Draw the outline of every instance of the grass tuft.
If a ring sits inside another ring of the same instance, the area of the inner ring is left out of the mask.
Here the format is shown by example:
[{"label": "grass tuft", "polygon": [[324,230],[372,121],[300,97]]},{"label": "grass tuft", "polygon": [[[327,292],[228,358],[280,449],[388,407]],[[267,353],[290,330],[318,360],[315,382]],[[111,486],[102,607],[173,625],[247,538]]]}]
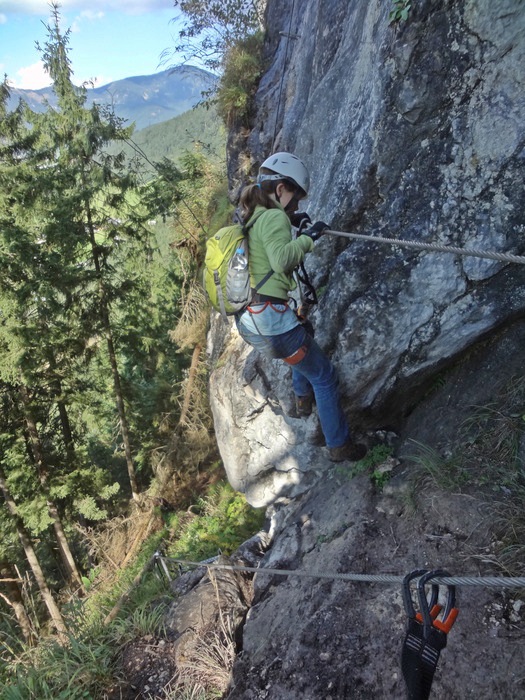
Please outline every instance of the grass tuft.
[{"label": "grass tuft", "polygon": [[474,407],[471,415],[461,427],[456,445],[450,455],[444,456],[431,447],[417,443],[418,452],[409,458],[415,466],[412,482],[413,489],[417,490],[425,485],[451,491],[473,493],[488,503],[493,513],[493,532],[501,544],[498,553],[498,562],[510,575],[523,575],[525,571],[525,376],[513,379],[489,405]]}]

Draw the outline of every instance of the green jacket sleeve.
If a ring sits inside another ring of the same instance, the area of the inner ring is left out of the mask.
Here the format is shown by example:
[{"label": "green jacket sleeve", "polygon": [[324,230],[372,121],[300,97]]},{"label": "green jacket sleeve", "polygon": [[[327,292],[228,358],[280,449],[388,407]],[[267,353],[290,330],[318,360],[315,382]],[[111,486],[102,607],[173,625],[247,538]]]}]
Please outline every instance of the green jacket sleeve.
[{"label": "green jacket sleeve", "polygon": [[291,237],[291,225],[285,212],[279,209],[269,209],[257,220],[261,241],[264,246],[272,271],[279,273],[287,273],[293,270],[298,264],[304,260],[305,254],[313,249],[313,240],[304,234],[293,241]]}]

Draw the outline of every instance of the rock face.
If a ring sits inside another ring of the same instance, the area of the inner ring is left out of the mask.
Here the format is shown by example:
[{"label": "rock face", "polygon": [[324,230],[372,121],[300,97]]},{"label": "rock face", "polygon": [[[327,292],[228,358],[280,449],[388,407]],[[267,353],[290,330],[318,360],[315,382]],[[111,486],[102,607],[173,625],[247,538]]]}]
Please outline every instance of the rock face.
[{"label": "rock face", "polygon": [[[340,573],[398,574],[420,568],[433,568],[436,562],[456,575],[462,572],[481,573],[468,553],[491,543],[487,535],[487,513],[472,496],[443,494],[433,490],[422,494],[417,514],[401,517],[403,509],[394,479],[386,495],[374,494],[369,480],[361,477],[350,480],[342,473],[332,473],[321,489],[314,489],[293,502],[282,517],[275,544],[262,566],[323,575],[327,578],[268,575],[263,571],[255,576],[255,600],[244,628],[242,653],[235,663],[229,700],[402,700],[407,697],[400,659],[408,619],[403,606],[401,586],[336,580]],[[458,592],[459,615],[441,654],[431,693],[433,700],[454,700],[522,697],[525,654],[522,642],[514,637],[523,633],[523,614],[511,614],[523,609],[515,593],[508,595],[486,588],[462,588]]]},{"label": "rock face", "polygon": [[314,450],[307,442],[308,433],[314,432],[316,419],[314,415],[306,421],[295,417],[289,372],[284,363],[264,359],[246,345],[233,328],[210,378],[210,391],[215,433],[230,484],[237,490],[243,492],[254,507],[263,507],[282,497],[294,497],[308,489],[328,464],[318,449]]},{"label": "rock face", "polygon": [[[231,185],[236,193],[248,176],[241,166],[249,155],[253,174],[264,157],[274,150],[294,150],[311,169],[313,184],[307,210],[313,217],[328,221],[335,230],[519,254],[525,254],[524,162],[525,158],[525,4],[511,0],[466,0],[462,2],[427,0],[413,4],[406,24],[388,24],[389,2],[349,3],[345,0],[305,0],[290,18],[291,4],[282,0],[268,0],[267,68],[257,92],[252,132],[243,140],[237,134],[230,162]],[[317,339],[336,363],[351,423],[361,429],[399,427],[441,370],[452,364],[483,339],[509,325],[525,312],[525,266],[446,254],[423,253],[400,247],[325,236],[308,257],[307,269],[322,294],[313,318]],[[255,359],[232,332],[222,345],[215,339],[211,395],[220,448],[231,481],[257,506],[306,489],[324,462],[321,450],[306,449],[305,438],[310,426],[293,417],[290,381],[285,367]]]},{"label": "rock face", "polygon": [[[273,504],[272,547],[260,567],[335,574],[332,580],[257,573],[229,695],[230,700],[291,700],[400,699],[407,696],[399,659],[407,622],[399,587],[338,581],[339,572],[406,574],[413,569],[446,568],[455,575],[500,575],[502,532],[496,529],[501,500],[517,496],[496,479],[443,493],[429,477],[410,500],[409,476],[418,469],[415,442],[439,453],[438,472],[461,448],[468,458],[477,438],[464,432],[475,406],[494,408],[494,398],[502,392],[516,397],[516,449],[502,467],[523,475],[525,448],[522,393],[525,332],[525,265],[415,251],[410,248],[324,236],[308,257],[307,267],[321,294],[313,318],[317,339],[336,364],[351,425],[371,435],[379,428],[399,433],[393,477],[382,492],[364,473],[352,479],[348,466],[330,469],[322,448],[312,448],[306,439],[315,428],[315,415],[305,421],[295,417],[289,369],[282,363],[257,357],[230,327],[215,319],[210,333],[211,399],[218,441],[229,479],[255,506]],[[525,255],[524,178],[525,142],[525,3],[512,0],[421,1],[413,4],[406,24],[388,25],[390,3],[304,0],[291,18],[292,2],[268,0],[267,68],[258,89],[251,133],[231,136],[230,180],[235,194],[248,177],[241,165],[251,159],[253,173],[270,151],[291,150],[304,159],[314,179],[307,210],[312,217],[331,222],[333,230]],[[525,609],[517,592],[460,587],[460,615],[440,659],[431,696],[441,700],[523,696],[525,647],[516,640],[523,635]]]},{"label": "rock face", "polygon": [[[507,526],[497,522],[509,505],[509,490],[492,481],[483,492],[479,485],[443,492],[429,476],[414,491],[410,481],[416,465],[408,457],[418,451],[415,441],[448,456],[471,442],[464,433],[474,412],[485,406],[494,416],[497,443],[505,439],[499,421],[504,415],[495,399],[502,390],[516,402],[507,414],[521,418],[524,403],[523,352],[525,345],[525,320],[520,320],[477,347],[464,362],[451,369],[413,411],[403,427],[398,451],[401,461],[394,466],[391,480],[381,489],[364,473],[354,478],[344,466],[325,471],[322,479],[305,494],[267,509],[272,518],[272,546],[261,561],[254,582],[254,597],[242,633],[242,651],[235,664],[228,700],[401,700],[407,696],[400,660],[407,624],[400,585],[337,580],[340,573],[404,575],[416,569],[447,569],[453,576],[502,576],[501,537],[506,538]],[[525,690],[523,674],[525,615],[521,589],[507,590],[485,586],[459,586],[458,597],[459,616],[439,660],[430,697],[440,700],[454,700],[523,697]],[[525,454],[520,446],[517,455],[518,465],[502,465],[503,470],[525,470]],[[275,575],[275,569],[290,571],[288,576]],[[522,420],[520,445],[524,444],[525,428]]]}]

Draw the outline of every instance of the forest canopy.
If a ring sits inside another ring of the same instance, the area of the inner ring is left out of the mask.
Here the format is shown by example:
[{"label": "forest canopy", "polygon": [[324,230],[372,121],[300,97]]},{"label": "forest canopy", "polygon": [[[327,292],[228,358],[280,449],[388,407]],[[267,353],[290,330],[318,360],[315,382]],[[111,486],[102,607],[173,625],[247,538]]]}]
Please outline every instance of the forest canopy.
[{"label": "forest canopy", "polygon": [[[206,156],[203,144],[184,151],[178,143],[177,164],[166,157],[157,163],[135,147],[129,156],[132,132],[106,105],[86,106],[86,90],[73,85],[68,32],[61,32],[58,6],[54,6],[46,43],[39,47],[59,105],[36,114],[22,100],[14,111],[8,113],[9,81],[0,86],[0,489],[3,503],[0,515],[2,577],[9,585],[0,602],[12,611],[27,643],[32,643],[47,616],[61,640],[67,635],[67,625],[57,601],[57,592],[82,595],[94,564],[88,534],[97,525],[126,511],[130,498],[139,512],[178,468],[187,425],[198,446],[185,466],[206,458],[212,447],[211,431],[196,370],[202,349],[208,311],[194,279],[208,230],[229,209],[224,193],[223,162],[215,155],[213,164]],[[44,605],[29,611],[19,585],[30,571],[30,596],[37,591]],[[14,624],[1,608],[0,633]]]}]

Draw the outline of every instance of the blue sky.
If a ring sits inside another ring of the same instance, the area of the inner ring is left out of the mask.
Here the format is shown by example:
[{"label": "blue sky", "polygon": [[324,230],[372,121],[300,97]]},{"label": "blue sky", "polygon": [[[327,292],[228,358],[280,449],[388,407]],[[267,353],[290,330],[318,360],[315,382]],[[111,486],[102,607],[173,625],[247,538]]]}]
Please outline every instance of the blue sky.
[{"label": "blue sky", "polygon": [[[59,2],[63,30],[71,28],[70,43],[70,57],[74,74],[74,82],[78,84],[93,79],[100,86],[112,81],[131,76],[152,74],[170,67],[175,61],[160,66],[162,52],[175,46],[177,35],[177,26],[171,21],[178,15],[171,0],[63,0]],[[45,43],[47,34],[44,24],[49,24],[51,15],[48,0],[0,0],[0,76],[7,74],[10,84],[18,88],[35,89],[47,86],[50,82],[42,67],[39,53],[35,47],[35,42]]]}]

